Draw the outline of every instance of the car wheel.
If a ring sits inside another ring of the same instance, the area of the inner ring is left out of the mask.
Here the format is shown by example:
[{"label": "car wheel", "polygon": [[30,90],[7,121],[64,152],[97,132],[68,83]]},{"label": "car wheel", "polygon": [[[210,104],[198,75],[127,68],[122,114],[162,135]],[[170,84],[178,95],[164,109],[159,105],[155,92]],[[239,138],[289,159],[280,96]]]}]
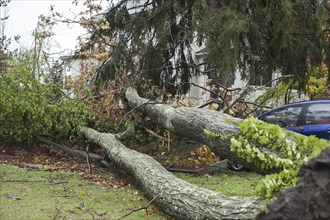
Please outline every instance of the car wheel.
[{"label": "car wheel", "polygon": [[229,169],[230,169],[237,172],[242,171],[246,170],[245,169],[245,167],[243,165],[239,164],[230,163],[229,165]]}]

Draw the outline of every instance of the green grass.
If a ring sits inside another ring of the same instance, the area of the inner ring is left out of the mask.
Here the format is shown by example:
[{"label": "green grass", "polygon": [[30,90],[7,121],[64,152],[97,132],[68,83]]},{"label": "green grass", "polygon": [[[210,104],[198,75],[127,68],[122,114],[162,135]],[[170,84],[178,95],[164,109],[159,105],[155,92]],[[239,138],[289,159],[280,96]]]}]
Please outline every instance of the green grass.
[{"label": "green grass", "polygon": [[[98,186],[84,179],[79,174],[60,172],[30,171],[11,165],[0,164],[0,220],[7,220],[21,219],[28,220],[65,219],[117,219],[137,208],[146,206],[149,202],[142,192],[133,187],[122,187]],[[256,194],[255,187],[262,180],[262,176],[252,172],[243,172],[236,174],[228,174],[222,173],[215,175],[196,176],[178,173],[176,175],[180,178],[196,185],[225,194],[230,195],[252,196]],[[167,219],[168,217],[159,212],[156,207],[151,205],[148,209],[148,213],[144,210],[136,211],[124,219]],[[15,200],[5,197],[9,194],[21,198],[21,200]],[[109,175],[107,178],[110,182],[113,177]]]},{"label": "green grass", "polygon": [[246,196],[257,196],[256,187],[264,177],[256,173],[250,172],[241,172],[237,173],[222,173],[215,175],[206,175],[197,177],[193,175],[189,175],[180,173],[175,174],[180,178],[186,181],[199,186],[205,188],[225,194],[229,195]]},{"label": "green grass", "polygon": [[[27,171],[27,170],[11,165],[0,164],[0,173],[1,177],[0,188],[0,219],[5,220],[24,219],[24,220],[67,219],[117,219],[137,208],[146,206],[149,202],[142,192],[133,187],[117,188],[97,186],[81,178],[81,175],[59,172]],[[143,210],[138,211],[131,214],[124,219],[166,219],[166,217],[153,206],[148,207],[148,214]],[[21,198],[21,200],[14,200],[6,197],[7,193]],[[67,181],[67,183],[55,184],[61,182]]]}]

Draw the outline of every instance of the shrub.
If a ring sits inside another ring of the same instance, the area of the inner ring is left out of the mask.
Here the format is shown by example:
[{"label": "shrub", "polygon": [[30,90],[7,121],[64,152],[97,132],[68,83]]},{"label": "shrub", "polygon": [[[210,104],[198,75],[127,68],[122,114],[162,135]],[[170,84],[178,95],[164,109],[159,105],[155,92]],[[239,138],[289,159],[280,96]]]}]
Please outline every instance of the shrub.
[{"label": "shrub", "polygon": [[27,57],[12,61],[11,66],[0,77],[0,141],[18,141],[16,142],[30,141],[38,135],[50,135],[58,137],[68,137],[69,135],[76,134],[76,129],[80,126],[86,125],[91,116],[82,102],[63,98],[59,94],[60,89],[53,83],[46,79],[46,75],[42,75],[36,69]]}]

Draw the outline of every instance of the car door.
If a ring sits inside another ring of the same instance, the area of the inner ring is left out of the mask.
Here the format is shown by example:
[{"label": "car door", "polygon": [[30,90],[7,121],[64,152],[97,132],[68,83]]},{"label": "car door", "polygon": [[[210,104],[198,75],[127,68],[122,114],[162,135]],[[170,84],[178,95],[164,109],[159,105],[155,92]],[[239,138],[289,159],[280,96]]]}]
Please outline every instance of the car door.
[{"label": "car door", "polygon": [[314,135],[320,138],[324,138],[325,139],[330,140],[330,101],[325,102],[313,103],[307,104],[307,105],[304,111],[304,116],[302,125],[295,128],[296,131],[300,133],[308,136],[310,135]]}]

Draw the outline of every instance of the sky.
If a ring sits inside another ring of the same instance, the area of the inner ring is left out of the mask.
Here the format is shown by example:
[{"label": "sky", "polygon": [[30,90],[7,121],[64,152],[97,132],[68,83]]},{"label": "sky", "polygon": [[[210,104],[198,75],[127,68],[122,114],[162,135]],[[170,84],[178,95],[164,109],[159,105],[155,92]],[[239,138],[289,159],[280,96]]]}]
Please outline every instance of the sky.
[{"label": "sky", "polygon": [[[73,14],[72,12],[76,13],[84,9],[83,2],[85,1],[78,1],[78,6],[73,5],[71,0],[51,0],[53,1],[45,0],[11,0],[7,8],[1,10],[1,15],[2,19],[5,15],[9,15],[9,19],[5,21],[4,31],[6,35],[12,37],[19,34],[21,36],[19,44],[13,42],[10,47],[11,50],[18,48],[22,46],[27,48],[31,45],[33,40],[32,35],[33,30],[36,28],[38,17],[41,14],[47,15],[50,11],[50,5],[55,5],[55,10],[62,14],[63,13],[65,17],[71,17],[72,19]],[[56,26],[53,30],[55,33],[54,39],[59,43],[60,47],[55,47],[53,52],[66,51],[63,53],[69,54],[74,49],[77,42],[76,40],[79,35],[84,35],[85,31],[78,25],[72,25],[68,26],[65,24],[61,24]],[[109,4],[108,0],[103,0],[102,4],[104,10]]]}]

